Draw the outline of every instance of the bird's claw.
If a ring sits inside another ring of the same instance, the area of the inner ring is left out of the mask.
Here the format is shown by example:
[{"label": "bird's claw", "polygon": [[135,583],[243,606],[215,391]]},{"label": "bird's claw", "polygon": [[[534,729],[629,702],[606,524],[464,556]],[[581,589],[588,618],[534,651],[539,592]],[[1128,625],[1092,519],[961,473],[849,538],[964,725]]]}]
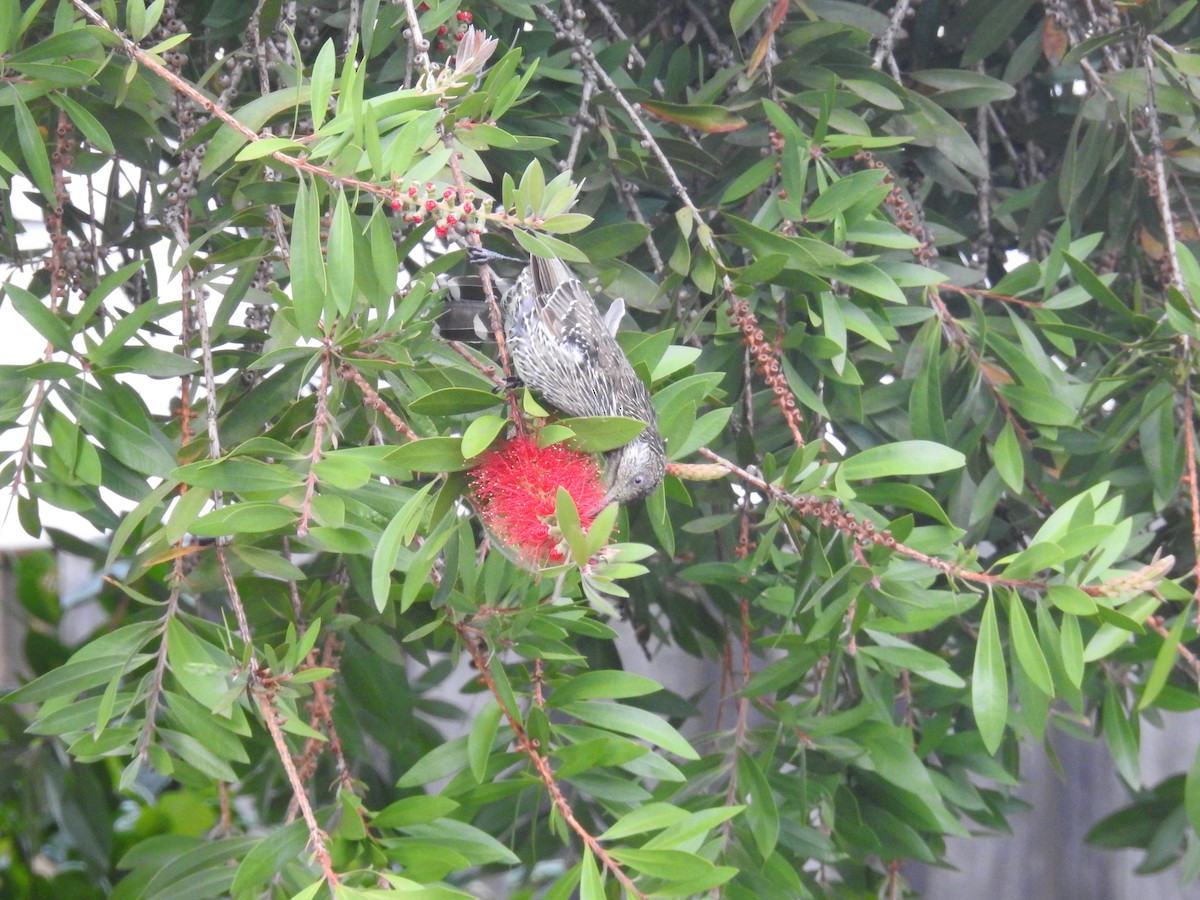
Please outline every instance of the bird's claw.
[{"label": "bird's claw", "polygon": [[525,386],[524,380],[517,376],[507,376],[500,385],[498,385],[491,391],[496,394],[502,391],[515,391]]},{"label": "bird's claw", "polygon": [[469,263],[476,266],[484,266],[498,261],[523,262],[520,259],[495,252],[482,247],[476,247],[472,246],[467,248],[467,258]]}]

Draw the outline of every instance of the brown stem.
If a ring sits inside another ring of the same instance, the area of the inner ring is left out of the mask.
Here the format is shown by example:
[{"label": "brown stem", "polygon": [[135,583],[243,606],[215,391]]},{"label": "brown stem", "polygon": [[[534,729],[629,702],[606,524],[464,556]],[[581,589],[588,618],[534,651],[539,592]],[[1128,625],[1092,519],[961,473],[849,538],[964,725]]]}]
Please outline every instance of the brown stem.
[{"label": "brown stem", "polygon": [[303,784],[295,767],[280,725],[279,714],[274,704],[274,689],[265,683],[252,688],[251,692],[260,709],[288,778],[292,791],[308,829],[310,842],[325,879],[331,888],[339,885],[339,878],[333,868],[327,845],[327,837],[317,822]]},{"label": "brown stem", "polygon": [[[1183,425],[1187,474],[1186,478],[1191,518],[1193,550],[1193,574],[1195,578],[1193,596],[1200,600],[1200,485],[1198,481],[1195,430],[1195,402],[1190,386],[1190,378],[1185,378],[1184,393],[1186,404]],[[1200,608],[1198,608],[1197,621],[1200,626]]]},{"label": "brown stem", "polygon": [[321,372],[316,401],[313,435],[313,446],[310,456],[310,463],[305,485],[305,493],[301,508],[300,520],[296,530],[298,536],[303,537],[307,534],[312,502],[318,477],[315,468],[321,457],[325,430],[328,423],[328,399],[331,377],[331,349],[327,344],[321,355]]},{"label": "brown stem", "polygon": [[632,880],[609,854],[600,843],[578,820],[556,781],[547,759],[541,752],[537,741],[531,737],[516,717],[506,706],[497,688],[490,670],[490,660],[484,650],[484,645],[477,632],[462,623],[454,623],[463,644],[468,650],[484,684],[488,687],[513,731],[519,748],[529,758],[563,820],[581,839],[597,860],[608,869],[629,894],[639,900],[645,900],[646,895],[639,891]]},{"label": "brown stem", "polygon": [[337,373],[341,378],[351,381],[358,387],[363,396],[363,404],[384,416],[392,425],[396,431],[411,440],[418,440],[419,436],[385,403],[378,393],[366,380],[358,370],[348,363],[344,363],[339,366]]},{"label": "brown stem", "polygon": [[[842,510],[836,500],[797,496],[785,491],[716,454],[707,448],[700,448],[700,454],[725,467],[731,473],[747,481],[760,490],[795,510],[801,516],[816,516],[826,527],[833,527],[847,534],[860,543],[881,545],[939,571],[948,577],[983,584],[1044,591],[1049,587],[1048,582],[1006,578],[966,569],[957,564],[929,555],[896,541],[889,531],[878,531],[872,522],[860,522],[852,515]],[[1103,592],[1103,585],[1081,587],[1086,592],[1097,595]]]}]

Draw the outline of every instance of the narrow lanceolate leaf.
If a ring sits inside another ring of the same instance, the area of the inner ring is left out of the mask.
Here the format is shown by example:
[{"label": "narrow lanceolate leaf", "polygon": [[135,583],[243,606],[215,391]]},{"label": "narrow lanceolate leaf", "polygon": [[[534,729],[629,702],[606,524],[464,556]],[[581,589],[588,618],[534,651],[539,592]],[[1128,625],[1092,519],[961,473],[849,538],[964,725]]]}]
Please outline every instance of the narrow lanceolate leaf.
[{"label": "narrow lanceolate leaf", "polygon": [[580,900],[605,900],[605,893],[601,876],[590,849],[585,848],[584,856],[580,864]]},{"label": "narrow lanceolate leaf", "polygon": [[487,704],[476,716],[471,731],[468,736],[468,757],[471,770],[476,782],[482,783],[486,774],[488,760],[500,723],[502,711],[494,698],[490,698]]},{"label": "narrow lanceolate leaf", "polygon": [[319,131],[327,113],[328,102],[331,92],[335,73],[336,51],[333,41],[329,38],[322,47],[313,66],[310,82],[311,86],[311,106],[314,131]]},{"label": "narrow lanceolate leaf", "polygon": [[1184,804],[1187,815],[1194,831],[1200,832],[1200,748],[1198,748],[1197,753],[1190,767],[1186,777],[1184,792]]},{"label": "narrow lanceolate leaf", "polygon": [[1008,711],[1008,687],[1005,666],[994,605],[994,599],[989,596],[980,624],[972,682],[972,699],[976,722],[988,753],[995,753],[1002,739]]},{"label": "narrow lanceolate leaf", "polygon": [[1053,696],[1053,684],[1049,668],[1020,598],[1013,594],[1009,610],[1011,643],[1018,661],[1025,672],[1036,687],[1048,696]]},{"label": "narrow lanceolate leaf", "polygon": [[699,759],[699,755],[670,724],[653,713],[634,707],[619,704],[588,701],[578,701],[562,706],[563,711],[587,724],[647,740],[666,750],[686,759]]},{"label": "narrow lanceolate leaf", "polygon": [[33,117],[18,91],[12,90],[8,93],[13,99],[13,105],[16,121],[17,138],[31,179],[49,203],[55,206],[54,185],[47,152],[41,133]]},{"label": "narrow lanceolate leaf", "polygon": [[392,575],[400,549],[409,538],[408,531],[410,526],[424,511],[427,497],[434,484],[430,482],[413,495],[396,514],[380,536],[372,561],[371,568],[372,595],[377,609],[382,612],[389,598]]},{"label": "narrow lanceolate leaf", "polygon": [[1164,686],[1174,666],[1178,653],[1182,633],[1189,618],[1190,605],[1177,616],[1174,624],[1158,651],[1154,665],[1146,681],[1144,689],[1136,708],[1140,711],[1153,703]]},{"label": "narrow lanceolate leaf", "polygon": [[2,285],[1,291],[9,297],[14,309],[48,341],[57,348],[62,349],[70,347],[71,341],[71,332],[65,322],[55,315],[43,301],[28,291],[12,283]]},{"label": "narrow lanceolate leaf", "polygon": [[1015,493],[1021,493],[1024,485],[1024,461],[1020,445],[1011,421],[1006,423],[993,448],[993,459],[998,473],[1005,484]]},{"label": "narrow lanceolate leaf", "polygon": [[291,263],[291,291],[297,327],[303,337],[314,338],[318,336],[318,322],[323,310],[326,291],[326,274],[320,241],[318,207],[314,190],[309,187],[307,178],[301,176],[298,185],[293,221],[290,255]]},{"label": "narrow lanceolate leaf", "polygon": [[841,474],[849,481],[898,475],[934,474],[963,467],[966,459],[961,452],[931,441],[914,440],[897,442],[867,449],[849,458],[841,464]]},{"label": "narrow lanceolate leaf", "polygon": [[707,133],[723,133],[738,130],[747,126],[747,122],[744,118],[723,107],[707,104],[681,104],[644,100],[640,104],[643,108],[662,119],[686,126]]},{"label": "narrow lanceolate leaf", "polygon": [[334,313],[344,317],[352,311],[355,299],[355,261],[354,250],[356,221],[343,190],[338,192],[328,236],[328,308],[326,314]]}]

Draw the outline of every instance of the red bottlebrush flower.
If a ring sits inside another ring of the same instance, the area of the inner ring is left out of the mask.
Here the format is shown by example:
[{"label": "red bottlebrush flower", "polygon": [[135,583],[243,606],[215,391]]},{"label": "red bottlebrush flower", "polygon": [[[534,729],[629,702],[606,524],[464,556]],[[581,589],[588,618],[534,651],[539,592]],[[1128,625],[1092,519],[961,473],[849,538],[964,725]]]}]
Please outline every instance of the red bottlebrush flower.
[{"label": "red bottlebrush flower", "polygon": [[559,444],[539,448],[535,435],[521,434],[485,455],[481,464],[470,473],[471,493],[482,520],[494,536],[513,551],[524,562],[534,567],[560,563],[565,559],[555,521],[557,492],[559,487],[565,488],[575,502],[584,529],[589,527],[604,498],[605,492],[599,468],[592,456]]}]

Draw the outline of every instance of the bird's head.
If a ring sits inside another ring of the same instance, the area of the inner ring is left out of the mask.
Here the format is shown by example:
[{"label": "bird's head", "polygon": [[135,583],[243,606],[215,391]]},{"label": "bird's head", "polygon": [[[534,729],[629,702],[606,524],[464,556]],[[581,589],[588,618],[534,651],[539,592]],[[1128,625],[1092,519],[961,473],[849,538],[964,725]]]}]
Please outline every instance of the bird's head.
[{"label": "bird's head", "polygon": [[606,477],[607,489],[601,508],[611,502],[626,504],[648,496],[661,482],[666,470],[665,452],[661,437],[653,427],[649,427],[630,443],[608,453]]}]

